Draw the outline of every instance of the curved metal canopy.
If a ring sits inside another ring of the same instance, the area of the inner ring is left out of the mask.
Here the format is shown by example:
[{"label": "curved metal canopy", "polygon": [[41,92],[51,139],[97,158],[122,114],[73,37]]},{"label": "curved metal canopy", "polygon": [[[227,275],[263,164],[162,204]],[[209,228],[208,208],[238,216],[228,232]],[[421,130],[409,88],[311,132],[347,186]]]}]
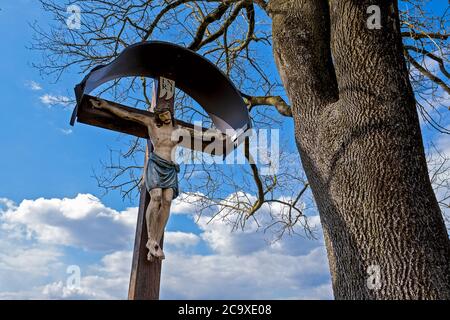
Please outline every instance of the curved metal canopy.
[{"label": "curved metal canopy", "polygon": [[234,129],[233,140],[238,136],[251,127],[248,109],[239,92],[229,78],[211,62],[195,52],[175,44],[159,41],[150,41],[135,44],[126,48],[117,58],[107,65],[101,65],[93,68],[80,84],[75,87],[75,92],[77,100],[77,105],[72,115],[71,124],[73,125],[77,116],[78,107],[81,103],[84,96],[105,82],[126,76],[142,76],[156,78],[161,76],[175,81],[176,87],[182,90],[194,99],[210,116],[216,128],[224,133],[228,129]]}]

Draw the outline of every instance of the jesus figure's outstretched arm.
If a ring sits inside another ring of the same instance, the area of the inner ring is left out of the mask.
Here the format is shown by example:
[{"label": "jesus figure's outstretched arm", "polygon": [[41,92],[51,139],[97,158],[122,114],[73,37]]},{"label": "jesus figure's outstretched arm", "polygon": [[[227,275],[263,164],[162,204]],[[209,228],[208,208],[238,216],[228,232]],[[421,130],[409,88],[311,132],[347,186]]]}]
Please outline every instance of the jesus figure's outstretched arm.
[{"label": "jesus figure's outstretched arm", "polygon": [[153,130],[154,123],[149,117],[139,114],[120,108],[114,106],[103,100],[99,100],[91,99],[93,107],[99,109],[106,110],[115,115],[123,119],[138,122],[148,127],[149,125]]}]

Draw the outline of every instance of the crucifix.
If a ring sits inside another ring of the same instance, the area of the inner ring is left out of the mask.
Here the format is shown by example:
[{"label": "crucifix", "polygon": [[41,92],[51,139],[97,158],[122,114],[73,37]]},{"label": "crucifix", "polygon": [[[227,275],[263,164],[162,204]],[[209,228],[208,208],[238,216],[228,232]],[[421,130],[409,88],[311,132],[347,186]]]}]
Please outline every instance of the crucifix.
[{"label": "crucifix", "polygon": [[[106,111],[119,118],[130,121],[136,122],[146,127],[151,141],[146,156],[146,161],[143,178],[147,191],[150,195],[150,202],[147,207],[145,217],[147,228],[148,239],[146,245],[148,250],[147,259],[150,261],[161,260],[165,258],[164,253],[160,244],[166,223],[168,219],[172,200],[178,196],[179,192],[177,172],[179,172],[179,166],[174,162],[175,148],[179,142],[175,137],[174,132],[178,129],[173,116],[173,100],[175,88],[174,81],[160,77],[157,93],[157,100],[153,94],[153,99],[155,106],[155,115],[151,117],[122,108],[118,108],[112,104],[104,100],[91,99],[91,103],[94,108]],[[162,99],[169,103],[162,103]]]},{"label": "crucifix", "polygon": [[[179,195],[178,177],[179,167],[175,162],[175,147],[180,146],[215,155],[225,156],[246,138],[245,131],[251,127],[247,109],[239,93],[228,78],[206,59],[187,49],[166,42],[154,41],[130,46],[108,65],[94,68],[76,88],[77,105],[72,116],[71,122],[72,126],[75,121],[124,133],[147,139],[147,149],[144,167],[143,182],[140,187],[140,199],[128,299],[159,299],[161,262],[165,257],[163,250],[163,241],[164,229],[169,217],[171,201]],[[115,78],[141,75],[155,77],[152,101],[149,111],[132,108],[87,94],[102,83]],[[215,129],[198,128],[189,123],[174,118],[175,88],[176,84],[195,99],[206,110],[213,121]],[[147,59],[141,59],[146,55],[150,55],[150,61],[154,61],[151,57],[159,59],[157,64],[148,63]]]}]

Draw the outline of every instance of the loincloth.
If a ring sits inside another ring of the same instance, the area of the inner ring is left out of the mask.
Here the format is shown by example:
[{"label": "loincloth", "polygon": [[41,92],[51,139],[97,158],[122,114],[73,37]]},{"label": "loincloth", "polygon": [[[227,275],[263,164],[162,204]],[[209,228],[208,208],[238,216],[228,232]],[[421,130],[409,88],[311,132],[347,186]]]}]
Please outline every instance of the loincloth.
[{"label": "loincloth", "polygon": [[157,188],[166,189],[172,188],[174,193],[172,198],[175,199],[179,195],[178,178],[177,174],[180,170],[179,165],[173,162],[164,159],[152,152],[149,156],[147,164],[147,171],[145,177],[145,181],[146,187],[149,192],[153,189]]}]

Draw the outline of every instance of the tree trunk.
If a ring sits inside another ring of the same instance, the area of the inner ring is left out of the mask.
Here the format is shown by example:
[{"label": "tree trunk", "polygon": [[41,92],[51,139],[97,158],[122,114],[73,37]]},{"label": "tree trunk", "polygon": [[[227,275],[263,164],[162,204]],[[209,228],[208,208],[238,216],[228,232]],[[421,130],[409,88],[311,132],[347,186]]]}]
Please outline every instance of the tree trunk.
[{"label": "tree trunk", "polygon": [[[293,108],[297,146],[319,210],[327,249],[335,298],[340,299],[450,299],[450,243],[440,210],[430,183],[414,97],[403,56],[397,0],[270,0],[269,11],[273,20],[273,45],[276,64]],[[367,28],[367,8],[377,4],[381,10],[381,30]]]}]

